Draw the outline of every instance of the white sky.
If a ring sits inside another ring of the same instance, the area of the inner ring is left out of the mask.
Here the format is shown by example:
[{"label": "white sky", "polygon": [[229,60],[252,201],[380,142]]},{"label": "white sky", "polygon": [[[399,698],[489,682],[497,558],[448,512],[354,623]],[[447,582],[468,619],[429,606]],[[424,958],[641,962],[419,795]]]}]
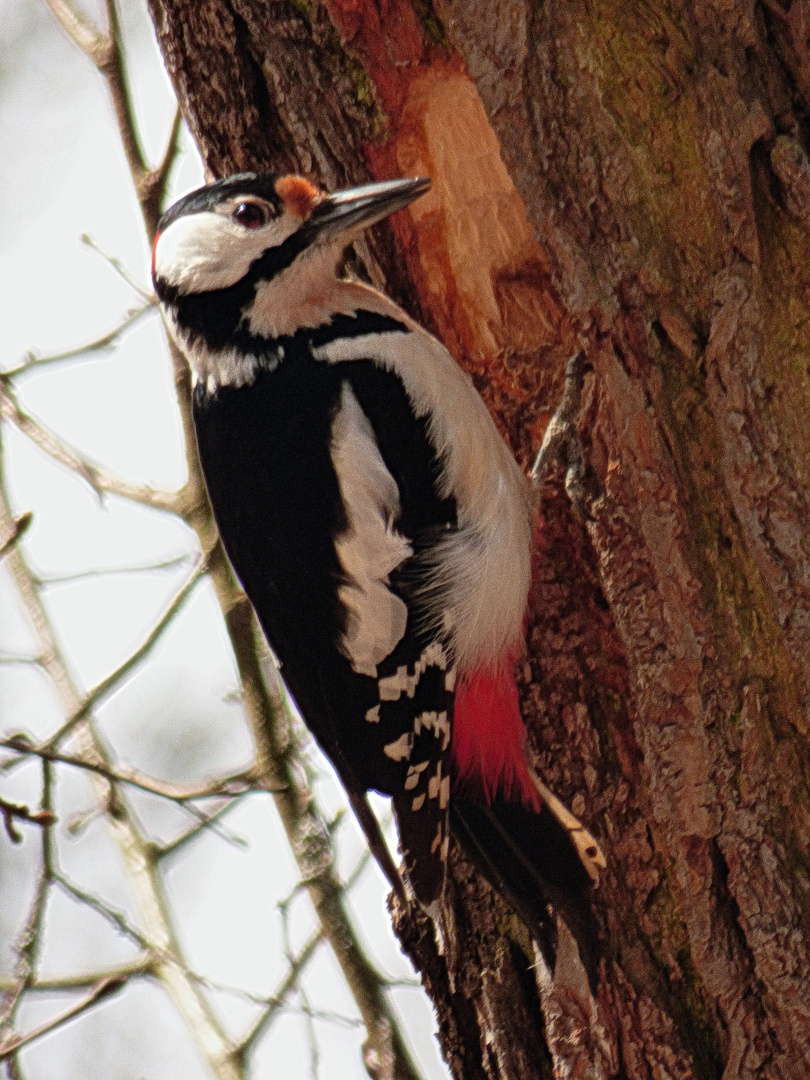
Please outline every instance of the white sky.
[{"label": "white sky", "polygon": [[[80,244],[79,235],[88,233],[147,286],[148,255],[102,81],[85,58],[64,38],[42,0],[0,0],[0,369],[15,366],[30,347],[44,354],[91,340],[113,326],[138,299],[99,256]],[[232,698],[235,674],[213,594],[200,588],[154,656],[101,711],[101,723],[121,759],[155,775],[188,782],[245,764],[251,753],[250,735]],[[192,966],[213,980],[269,994],[285,970],[276,904],[294,885],[294,867],[270,802],[253,796],[227,819],[227,828],[247,843],[240,847],[213,837],[197,843],[167,874],[167,889]],[[26,377],[18,384],[24,406],[84,454],[131,481],[172,488],[183,482],[184,464],[170,369],[157,319],[149,317],[128,333],[120,348]],[[35,514],[24,550],[41,573],[48,575],[143,564],[194,551],[194,537],[176,520],[112,498],[100,504],[86,485],[53,463],[6,425],[4,435],[15,511]],[[58,1034],[36,1043],[21,1056],[27,1080],[194,1080],[208,1076],[173,1009],[147,983],[135,984]],[[81,687],[92,686],[127,657],[189,570],[181,566],[156,574],[112,574],[50,587],[48,606]],[[67,874],[127,912],[133,905],[119,860],[102,822],[91,822],[74,837],[65,830],[72,815],[86,812],[92,801],[87,781],[62,769],[59,855]],[[98,918],[62,898],[49,909],[43,969],[48,974],[94,969],[131,955],[131,947]],[[141,0],[125,4],[124,22],[138,114],[153,161],[160,154],[174,106]],[[32,666],[0,664],[0,729],[45,734],[59,715],[46,682]],[[9,971],[12,944],[25,910],[38,843],[28,829],[24,844],[12,847],[0,832],[0,970]],[[350,898],[361,932],[382,969],[396,979],[413,977],[389,931],[382,879],[375,868],[366,872]],[[294,1014],[279,1021],[255,1058],[254,1078],[312,1076],[302,1017]],[[364,1080],[358,1028],[317,1020],[323,1080]],[[437,1054],[430,1008],[420,990],[402,989],[395,998],[427,1080],[448,1075]],[[323,949],[305,980],[312,1007],[356,1017],[331,955]],[[0,657],[30,653],[32,642],[8,580],[0,568]],[[135,804],[151,831],[167,838],[189,824],[176,809],[146,795]],[[2,780],[4,796],[37,801],[36,771],[29,768]],[[217,1008],[236,1034],[256,1008],[225,994],[215,994]],[[198,158],[187,150],[174,176],[173,191],[178,194],[202,182]],[[65,1008],[65,997],[39,997],[21,1013],[25,1027]],[[307,900],[293,905],[293,940],[303,942],[314,924]],[[350,868],[361,846],[350,824],[341,830],[341,866]],[[318,789],[330,814],[341,800],[328,776]]]}]

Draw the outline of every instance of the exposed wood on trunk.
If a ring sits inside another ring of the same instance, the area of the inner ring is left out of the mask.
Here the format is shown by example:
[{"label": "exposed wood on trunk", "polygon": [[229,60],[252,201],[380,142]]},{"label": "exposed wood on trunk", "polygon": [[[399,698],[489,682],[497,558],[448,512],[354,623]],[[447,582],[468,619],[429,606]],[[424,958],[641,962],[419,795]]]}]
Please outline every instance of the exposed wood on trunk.
[{"label": "exposed wood on trunk", "polygon": [[443,954],[426,922],[395,913],[395,926],[437,1006],[444,1052],[457,1078],[607,1077],[796,1078],[810,1074],[810,800],[807,781],[810,692],[810,365],[809,161],[806,152],[810,62],[805,2],[726,0],[433,0],[326,0],[150,0],[160,43],[186,116],[212,175],[254,167],[303,171],[327,186],[421,172],[434,178],[433,192],[376,234],[364,254],[370,274],[439,334],[473,375],[520,459],[528,466],[561,390],[564,361],[581,342],[592,366],[582,424],[587,457],[603,496],[584,528],[552,485],[544,502],[521,696],[543,777],[600,839],[609,862],[594,901],[607,943],[595,1014],[574,970],[544,982],[523,929],[462,860],[456,857]]}]

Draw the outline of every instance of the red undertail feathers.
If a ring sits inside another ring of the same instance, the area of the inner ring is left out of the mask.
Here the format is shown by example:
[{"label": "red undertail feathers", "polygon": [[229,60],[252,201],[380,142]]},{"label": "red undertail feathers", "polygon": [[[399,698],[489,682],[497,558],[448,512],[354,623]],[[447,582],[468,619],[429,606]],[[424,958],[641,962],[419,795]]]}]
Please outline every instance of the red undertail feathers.
[{"label": "red undertail feathers", "polygon": [[483,670],[459,677],[456,689],[452,749],[454,773],[454,788],[471,797],[479,796],[488,805],[498,796],[508,801],[518,802],[535,811],[540,811],[541,800],[531,777],[525,755],[525,730],[519,707],[518,694],[511,661],[496,668]]}]

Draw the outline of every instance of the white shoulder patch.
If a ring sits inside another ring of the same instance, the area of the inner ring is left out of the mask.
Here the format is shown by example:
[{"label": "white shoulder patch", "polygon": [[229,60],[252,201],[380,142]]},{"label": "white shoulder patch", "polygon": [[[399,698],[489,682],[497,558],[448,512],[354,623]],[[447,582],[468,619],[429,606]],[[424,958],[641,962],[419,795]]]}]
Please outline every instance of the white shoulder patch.
[{"label": "white shoulder patch", "polygon": [[348,623],[342,644],[344,652],[356,672],[376,677],[376,665],[389,655],[405,634],[408,613],[405,603],[389,589],[389,574],[413,553],[408,540],[393,528],[399,509],[399,492],[395,481],[385,466],[372,428],[349,384],[344,382],[340,406],[333,423],[331,453],[348,521],[347,529],[335,540],[338,558],[349,580],[339,590],[340,599],[348,611]]},{"label": "white shoulder patch", "polygon": [[527,482],[471,381],[442,344],[416,324],[390,300],[366,286],[344,282],[345,303],[395,317],[408,327],[409,332],[366,335],[360,338],[340,338],[314,350],[316,357],[335,364],[360,357],[371,358],[400,377],[417,416],[430,416],[429,435],[443,465],[441,493],[456,498],[458,526],[420,558],[424,577],[421,599],[430,625],[438,633],[450,631],[454,658],[460,670],[469,671],[495,664],[520,649],[531,571],[532,517]]}]

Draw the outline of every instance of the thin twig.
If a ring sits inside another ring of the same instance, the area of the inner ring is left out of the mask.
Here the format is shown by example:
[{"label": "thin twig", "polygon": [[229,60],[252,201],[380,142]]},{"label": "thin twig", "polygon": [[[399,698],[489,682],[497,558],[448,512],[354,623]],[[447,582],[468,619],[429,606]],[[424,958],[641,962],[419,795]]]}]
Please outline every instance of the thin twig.
[{"label": "thin twig", "polygon": [[350,1028],[358,1028],[363,1026],[363,1021],[358,1017],[351,1017],[331,1011],[312,1008],[311,1006],[301,1006],[297,1009],[292,1005],[288,1005],[285,1010],[290,1013],[300,1012],[313,1020],[322,1020],[333,1024]]},{"label": "thin twig", "polygon": [[[323,927],[319,927],[310,937],[295,957],[290,962],[290,968],[273,995],[263,1001],[266,1006],[265,1010],[257,1019],[239,1043],[238,1050],[242,1061],[248,1056],[266,1033],[285,1004],[287,998],[297,985],[304,969],[314,956],[318,946],[325,938]],[[370,850],[366,848],[345,881],[344,887],[347,892],[352,888],[367,867],[372,858]],[[287,898],[288,903],[300,889],[300,885]],[[382,825],[387,827],[390,819]]]},{"label": "thin twig", "polygon": [[0,375],[4,380],[12,380],[35,371],[77,358],[90,353],[104,351],[110,349],[123,333],[144,315],[154,310],[153,304],[147,303],[131,311],[110,330],[92,341],[73,348],[56,353],[43,356],[38,355],[34,350],[29,350],[24,361],[16,367],[3,371]]},{"label": "thin twig", "polygon": [[107,0],[108,33],[104,34],[88,20],[67,0],[48,0],[49,5],[67,33],[92,61],[105,78],[109,87],[128,164],[132,176],[139,178],[148,170],[137,134],[120,43],[120,30],[117,13],[113,0]]},{"label": "thin twig", "polygon": [[[121,680],[127,675],[146,657],[188,599],[197,584],[205,574],[208,560],[207,556],[203,556],[194,567],[185,583],[179,589],[145,639],[120,666],[89,691],[76,709],[42,746],[36,747],[25,742],[25,754],[35,753],[42,757],[49,753],[101,702],[117,687]],[[6,761],[3,768],[8,769],[10,762]],[[77,761],[70,764],[81,764]]]},{"label": "thin twig", "polygon": [[12,528],[7,536],[0,545],[0,558],[17,543],[31,524],[33,519],[33,514],[29,511],[20,515],[13,521]]},{"label": "thin twig", "polygon": [[[110,969],[60,977],[34,979],[27,988],[28,993],[40,992],[45,993],[76,991],[92,987],[107,979],[123,975],[131,977],[145,976],[153,974],[153,961],[148,955],[144,954],[132,962],[120,964]],[[12,989],[15,985],[12,980],[0,977],[0,992]]]},{"label": "thin twig", "polygon": [[15,825],[15,820],[28,822],[43,827],[55,824],[56,818],[52,811],[43,809],[32,811],[25,804],[15,804],[0,797],[0,814],[3,818],[7,835],[13,843],[22,843],[23,837]]},{"label": "thin twig", "polygon": [[69,895],[79,902],[89,907],[111,924],[122,934],[143,949],[150,949],[150,944],[147,938],[137,928],[133,927],[125,916],[100,898],[85,890],[71,881],[60,871],[55,869],[52,876],[53,881]]},{"label": "thin twig", "polygon": [[241,802],[238,796],[227,800],[210,814],[200,813],[200,818],[196,825],[180,835],[174,840],[161,846],[155,845],[154,852],[156,861],[167,861],[200,835],[203,831],[210,830],[216,835],[230,843],[245,847],[246,841],[228,830],[222,829],[221,818]]},{"label": "thin twig", "polygon": [[[37,954],[41,946],[43,924],[48,893],[53,880],[54,866],[54,852],[51,826],[46,825],[41,832],[42,854],[41,867],[33,902],[16,950],[17,964],[14,984],[4,998],[0,1011],[0,1030],[10,1025],[22,996],[34,979]],[[44,812],[53,813],[53,781],[52,766],[47,762],[42,762],[42,789],[40,801]]]},{"label": "thin twig", "polygon": [[120,666],[88,692],[78,708],[73,713],[44,744],[42,749],[50,750],[57,746],[88,714],[92,710],[112,692],[118,685],[148,654],[185,604],[200,581],[207,571],[208,557],[204,556],[200,559],[184,584],[175,595],[140,646],[132,652]]},{"label": "thin twig", "polygon": [[142,148],[135,120],[121,37],[121,30],[115,0],[106,0],[106,11],[108,23],[108,33],[111,46],[103,63],[98,65],[106,80],[116,115],[119,132],[131,175],[137,188],[149,170],[145,155]]},{"label": "thin twig", "polygon": [[83,478],[100,497],[105,492],[161,510],[176,513],[184,506],[184,489],[174,492],[166,492],[149,487],[134,485],[109,473],[86,459],[42,424],[24,411],[7,385],[0,379],[0,415],[11,421],[24,434],[51,457]]},{"label": "thin twig", "polygon": [[111,47],[110,39],[98,30],[84,15],[65,0],[47,0],[49,6],[67,34],[85,53],[97,67],[101,67]]},{"label": "thin twig", "polygon": [[24,1046],[28,1045],[44,1035],[57,1029],[106,998],[116,993],[126,985],[130,978],[129,974],[120,974],[109,977],[98,984],[90,994],[81,1001],[56,1017],[25,1035],[15,1038],[0,1047],[0,1061],[5,1060]]},{"label": "thin twig", "polygon": [[290,994],[296,987],[303,971],[315,954],[318,947],[325,939],[323,928],[319,927],[310,937],[301,949],[275,992],[265,1003],[267,1007],[240,1041],[237,1048],[240,1060],[246,1060],[282,1010]]},{"label": "thin twig", "polygon": [[187,565],[197,557],[191,552],[158,561],[125,566],[101,567],[97,568],[51,575],[36,575],[35,579],[38,586],[43,588],[63,584],[71,584],[81,580],[109,576],[113,576],[159,572],[176,569]]},{"label": "thin twig", "polygon": [[167,181],[179,151],[179,139],[182,128],[183,115],[179,103],[176,103],[173,119],[162,158],[158,166],[152,171],[157,189],[160,196],[162,198]]},{"label": "thin twig", "polygon": [[8,1074],[8,1080],[25,1080],[20,1063],[18,1055],[16,1053],[12,1053],[6,1061],[6,1066]]},{"label": "thin twig", "polygon": [[121,261],[104,250],[90,234],[82,233],[80,237],[81,242],[103,258],[128,285],[141,296],[149,307],[155,309],[157,305],[157,299],[154,293],[142,286],[130,273]]},{"label": "thin twig", "polygon": [[176,161],[179,150],[179,139],[182,128],[182,114],[179,104],[177,105],[163,155],[159,164],[145,176],[138,191],[138,195],[150,243],[154,241],[158,221],[162,210],[171,171]]},{"label": "thin twig", "polygon": [[[46,746],[39,747],[19,738],[0,738],[0,747],[17,751],[22,755],[32,755],[56,763],[71,765],[97,774],[112,782],[120,782],[174,802],[183,803],[191,800],[239,796],[250,792],[265,791],[264,787],[256,784],[253,774],[249,771],[234,774],[206,785],[192,787],[154,780],[133,769],[122,767],[114,768],[73,755],[58,752]],[[0,798],[0,813],[5,813],[4,802]],[[25,820],[38,820],[36,815]]]}]

